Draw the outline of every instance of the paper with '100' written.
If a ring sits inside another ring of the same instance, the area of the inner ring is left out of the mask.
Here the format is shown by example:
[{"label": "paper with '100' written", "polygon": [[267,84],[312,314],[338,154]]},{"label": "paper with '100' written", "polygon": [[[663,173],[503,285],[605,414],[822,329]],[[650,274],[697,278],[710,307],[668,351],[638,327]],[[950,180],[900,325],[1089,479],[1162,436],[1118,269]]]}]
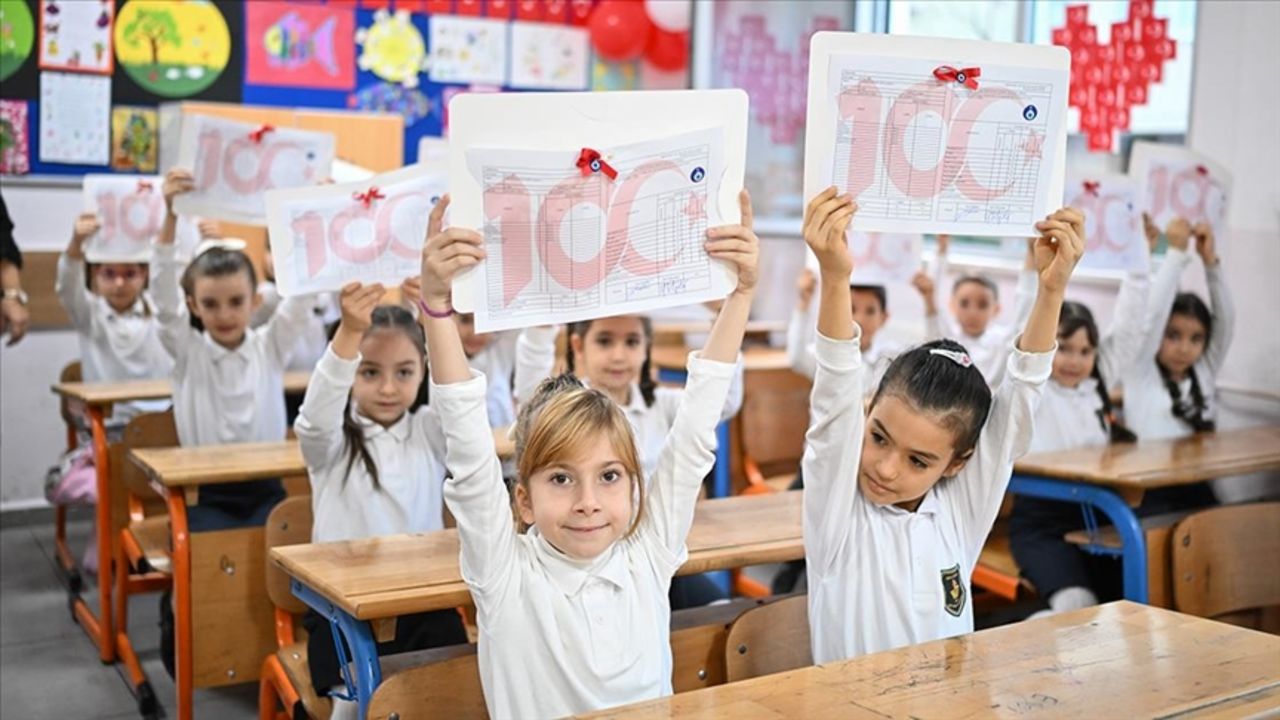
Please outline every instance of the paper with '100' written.
[{"label": "paper with '100' written", "polygon": [[582,174],[575,164],[581,149],[537,151],[485,148],[467,149],[467,167],[483,188],[485,261],[479,264],[481,297],[474,298],[477,331],[483,332],[648,311],[723,297],[737,284],[733,272],[708,256],[703,246],[707,228],[721,223],[715,201],[726,165],[723,128],[711,128],[601,150],[604,162],[618,174],[610,179],[603,168]]}]

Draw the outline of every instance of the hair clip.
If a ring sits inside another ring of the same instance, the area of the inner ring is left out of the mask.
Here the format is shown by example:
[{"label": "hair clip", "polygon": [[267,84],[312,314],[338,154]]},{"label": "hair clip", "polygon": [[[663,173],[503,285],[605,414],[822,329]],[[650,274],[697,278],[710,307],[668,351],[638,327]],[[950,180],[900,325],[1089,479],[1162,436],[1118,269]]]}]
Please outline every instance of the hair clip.
[{"label": "hair clip", "polygon": [[929,351],[931,355],[937,355],[945,357],[951,360],[961,366],[967,368],[973,366],[973,361],[967,352],[961,351],[956,351],[939,348],[934,348]]},{"label": "hair clip", "polygon": [[193,257],[197,257],[210,250],[217,248],[227,251],[244,251],[248,245],[244,240],[237,238],[209,238],[200,242],[195,249]]}]

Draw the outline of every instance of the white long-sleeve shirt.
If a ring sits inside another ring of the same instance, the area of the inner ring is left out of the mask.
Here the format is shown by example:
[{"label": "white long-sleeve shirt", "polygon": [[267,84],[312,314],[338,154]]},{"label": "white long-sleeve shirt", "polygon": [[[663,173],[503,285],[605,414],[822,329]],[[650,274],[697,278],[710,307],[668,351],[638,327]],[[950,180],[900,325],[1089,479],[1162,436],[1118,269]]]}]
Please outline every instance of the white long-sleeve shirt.
[{"label": "white long-sleeve shirt", "polygon": [[[311,305],[305,330],[300,333],[291,353],[286,370],[310,372],[324,355],[329,343],[327,326],[340,320],[340,311],[332,293],[318,293],[309,296]],[[262,327],[273,317],[282,300],[275,283],[268,280],[260,281],[257,290],[262,302],[251,318],[251,326],[256,328]]]},{"label": "white long-sleeve shirt", "polygon": [[[1007,358],[1012,346],[1012,340],[1021,332],[1031,311],[1037,291],[1038,279],[1036,272],[1025,268],[1019,272],[1016,285],[1014,316],[1009,324],[991,323],[980,336],[967,335],[950,316],[943,320],[941,312],[926,316],[926,340],[950,338],[964,345],[974,364],[978,367],[992,389],[998,387],[1003,378]],[[936,275],[939,280],[946,267],[946,255],[938,257]]]},{"label": "white long-sleeve shirt", "polygon": [[513,375],[516,366],[517,344],[520,331],[502,331],[494,334],[490,342],[479,352],[468,358],[468,365],[473,369],[485,375],[487,382],[487,395],[486,400],[487,414],[491,428],[501,428],[511,426],[516,419],[513,385]]},{"label": "white long-sleeve shirt", "polygon": [[[145,292],[125,312],[118,312],[101,296],[91,293],[86,287],[86,266],[83,260],[71,258],[64,253],[57,260],[56,292],[78,335],[83,381],[88,382],[113,382],[168,377],[173,371],[173,360],[161,344],[157,312],[152,301]],[[113,412],[113,421],[126,421],[138,412],[163,410],[170,404],[168,400],[158,401],[142,401],[118,405]]]},{"label": "white long-sleeve shirt", "polygon": [[301,296],[284,300],[271,320],[261,328],[247,328],[244,340],[236,349],[226,349],[205,333],[190,327],[186,304],[177,279],[177,263],[174,246],[157,244],[153,248],[152,281],[162,344],[174,360],[173,391],[175,422],[181,444],[187,446],[284,440],[286,430],[283,377],[289,353],[306,325],[311,299]]},{"label": "white long-sleeve shirt", "polygon": [[[816,339],[816,320],[811,305],[809,310],[794,309],[787,330],[786,352],[790,368],[795,372],[813,380],[817,366],[815,347]],[[862,385],[865,397],[869,399],[874,395],[886,371],[896,357],[907,348],[889,339],[881,332],[873,337],[870,345],[862,355],[864,377]]]},{"label": "white long-sleeve shirt", "polygon": [[[672,428],[686,389],[659,385],[654,390],[654,401],[652,405],[646,405],[638,384],[632,383],[628,404],[621,406],[635,434],[636,444],[645,478],[649,480],[655,471],[668,434]],[[517,398],[526,399],[532,396],[540,382],[550,374],[555,360],[555,330],[546,328],[530,328],[522,332],[517,343],[515,383]],[[743,399],[743,364],[740,356],[720,415],[721,422],[733,417],[741,407]],[[589,385],[586,379],[582,379],[584,385]]]},{"label": "white long-sleeve shirt", "polygon": [[431,405],[422,406],[412,413],[406,413],[391,427],[384,427],[358,413],[354,402],[349,411],[363,434],[364,444],[378,470],[379,487],[375,488],[362,460],[357,456],[353,462],[343,428],[348,398],[362,357],[344,361],[329,348],[316,366],[294,427],[307,468],[312,490],[313,522],[312,542],[326,542],[443,529],[444,436],[439,417]]},{"label": "white long-sleeve shirt", "polygon": [[685,397],[648,492],[642,523],[632,535],[618,541],[592,561],[577,561],[558,552],[534,529],[522,536],[515,532],[510,505],[486,420],[484,377],[476,373],[466,382],[431,387],[431,400],[450,421],[444,425],[450,478],[445,482],[445,499],[456,520],[461,542],[460,569],[476,603],[479,632],[479,668],[489,714],[496,720],[558,717],[671,695],[672,656],[669,641],[670,609],[667,594],[672,576],[687,557],[686,541],[702,479],[713,464],[717,418],[734,371],[732,365],[691,356]]},{"label": "white long-sleeve shirt", "polygon": [[1030,354],[1013,349],[1008,359],[1008,380],[995,392],[989,417],[971,459],[956,477],[942,480],[928,491],[914,514],[891,505],[878,505],[863,497],[858,479],[865,422],[860,384],[861,364],[858,340],[838,341],[819,336],[817,343],[818,368],[811,398],[811,420],[802,464],[806,487],[803,502],[803,523],[809,587],[809,615],[813,660],[819,664],[973,631],[973,616],[967,588],[976,560],[999,510],[1015,459],[1025,453],[1031,438],[1031,425],[1040,391],[1051,370],[1053,352]]},{"label": "white long-sleeve shirt", "polygon": [[[1124,410],[1127,426],[1142,440],[1174,439],[1193,435],[1192,428],[1172,413],[1173,402],[1160,374],[1155,360],[1166,329],[1182,272],[1191,261],[1191,256],[1186,252],[1170,248],[1155,277],[1148,302],[1145,335],[1135,361],[1124,375]],[[1193,367],[1207,405],[1206,418],[1216,415],[1215,378],[1222,368],[1234,334],[1235,309],[1219,265],[1205,269],[1214,321],[1207,349]],[[1191,396],[1191,380],[1189,375],[1179,385],[1181,397],[1189,403]]]},{"label": "white long-sleeve shirt", "polygon": [[[1052,378],[1046,383],[1042,399],[1035,416],[1033,437],[1029,452],[1049,451],[1103,445],[1110,443],[1110,431],[1102,425],[1100,418],[1103,404],[1096,379],[1089,377],[1074,388],[1063,386]],[[1121,285],[1111,326],[1100,339],[1095,358],[1103,380],[1112,386],[1116,385],[1140,358],[1138,354],[1146,337],[1145,316],[1150,282],[1148,273],[1129,273]]]}]

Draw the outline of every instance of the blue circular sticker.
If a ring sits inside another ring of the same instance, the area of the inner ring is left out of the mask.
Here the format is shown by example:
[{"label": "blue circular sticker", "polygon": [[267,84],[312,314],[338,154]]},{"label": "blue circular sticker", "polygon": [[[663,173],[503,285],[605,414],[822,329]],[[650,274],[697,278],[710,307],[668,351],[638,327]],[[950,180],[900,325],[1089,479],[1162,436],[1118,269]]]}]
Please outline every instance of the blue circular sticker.
[{"label": "blue circular sticker", "polygon": [[705,171],[701,166],[695,167],[690,176],[691,180],[696,183],[700,182],[704,179],[705,175]]},{"label": "blue circular sticker", "polygon": [[433,206],[439,203],[441,196],[435,195],[430,198],[430,202]]},{"label": "blue circular sticker", "polygon": [[601,162],[597,159],[590,162],[590,167],[593,172],[599,172],[601,168]]},{"label": "blue circular sticker", "polygon": [[956,79],[958,83],[963,84],[966,82],[967,76],[964,72],[956,72]]},{"label": "blue circular sticker", "polygon": [[1025,120],[1030,121],[1034,120],[1038,115],[1038,111],[1035,105],[1027,105],[1023,111],[1023,116]]}]

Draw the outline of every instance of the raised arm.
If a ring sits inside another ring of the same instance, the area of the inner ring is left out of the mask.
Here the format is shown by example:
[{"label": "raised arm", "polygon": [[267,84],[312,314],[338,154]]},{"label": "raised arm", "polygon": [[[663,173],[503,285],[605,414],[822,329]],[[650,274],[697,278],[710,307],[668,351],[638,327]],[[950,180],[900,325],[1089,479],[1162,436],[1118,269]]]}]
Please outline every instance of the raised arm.
[{"label": "raised arm", "polygon": [[798,303],[792,312],[787,331],[786,352],[789,366],[795,372],[812,379],[816,370],[814,343],[816,335],[816,326],[811,305],[817,282],[816,275],[807,267],[797,280]]},{"label": "raised arm", "polygon": [[175,167],[167,173],[163,185],[166,208],[166,214],[160,235],[154,248],[150,279],[152,296],[155,300],[162,344],[180,367],[185,358],[187,344],[195,332],[189,325],[188,312],[183,292],[179,285],[180,272],[175,243],[177,218],[173,211],[173,200],[178,195],[190,191],[194,186],[190,171]]},{"label": "raised arm", "polygon": [[522,329],[516,342],[513,398],[517,411],[523,401],[533,397],[541,381],[551,375],[555,367],[556,340],[561,326],[539,326]]},{"label": "raised arm", "polygon": [[1136,353],[1137,362],[1141,363],[1154,358],[1161,344],[1183,272],[1191,260],[1189,250],[1191,227],[1185,220],[1176,217],[1167,227],[1165,234],[1168,244],[1165,256],[1151,283],[1146,309],[1143,313],[1143,340]]},{"label": "raised arm", "polygon": [[86,267],[83,247],[85,242],[99,230],[100,224],[95,214],[86,212],[79,215],[74,225],[72,236],[67,248],[58,260],[55,290],[63,306],[77,331],[84,333],[89,332],[92,322],[89,293],[86,284]]},{"label": "raised arm", "polygon": [[1207,223],[1200,223],[1192,230],[1197,242],[1197,249],[1204,263],[1214,322],[1204,360],[1215,375],[1221,370],[1234,335],[1235,307],[1229,290],[1224,280],[1220,258],[1216,252],[1216,241],[1212,227]]},{"label": "raised arm", "polygon": [[1144,268],[1127,273],[1120,286],[1111,324],[1101,340],[1097,355],[1100,370],[1106,382],[1111,385],[1118,383],[1135,362],[1141,361],[1140,353],[1148,329],[1144,326],[1146,310],[1151,283],[1149,270]]}]

